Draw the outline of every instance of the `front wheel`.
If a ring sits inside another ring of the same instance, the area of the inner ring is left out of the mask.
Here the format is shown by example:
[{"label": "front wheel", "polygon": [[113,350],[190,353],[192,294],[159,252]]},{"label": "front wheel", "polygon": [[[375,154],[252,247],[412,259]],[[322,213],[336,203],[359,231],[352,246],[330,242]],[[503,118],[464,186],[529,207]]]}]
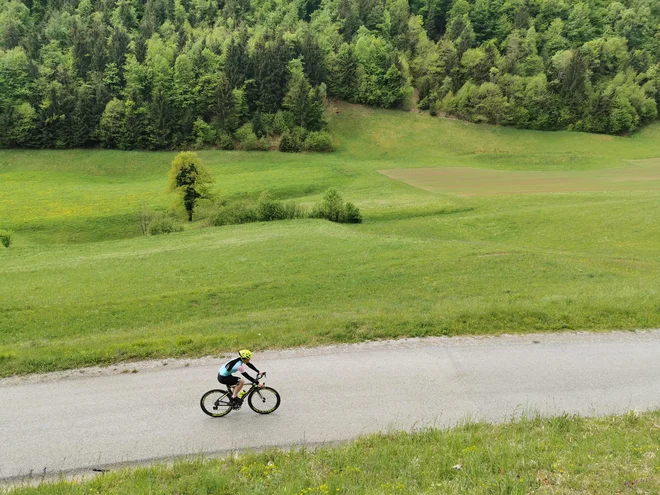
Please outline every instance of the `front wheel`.
[{"label": "front wheel", "polygon": [[229,401],[229,392],[226,390],[210,390],[203,395],[200,401],[201,409],[208,415],[214,417],[222,417],[228,414],[232,410],[232,406]]},{"label": "front wheel", "polygon": [[274,412],[279,407],[281,399],[277,391],[269,387],[257,388],[259,387],[253,389],[248,398],[248,404],[252,410],[260,414],[268,414]]}]

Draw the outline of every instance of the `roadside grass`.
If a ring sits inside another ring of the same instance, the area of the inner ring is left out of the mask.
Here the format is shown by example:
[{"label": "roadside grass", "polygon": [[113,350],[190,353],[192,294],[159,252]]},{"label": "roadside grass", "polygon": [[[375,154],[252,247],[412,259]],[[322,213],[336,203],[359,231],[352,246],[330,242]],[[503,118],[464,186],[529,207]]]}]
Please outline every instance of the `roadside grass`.
[{"label": "roadside grass", "polygon": [[447,430],[426,429],[411,433],[397,432],[367,436],[345,444],[315,449],[271,450],[259,453],[246,453],[210,460],[200,458],[141,468],[126,468],[85,481],[45,483],[35,487],[20,487],[10,492],[15,495],[102,494],[214,494],[227,493],[321,495],[338,494],[522,494],[609,494],[658,493],[660,489],[660,411],[639,414],[634,412],[602,418],[587,418],[565,415],[549,418],[529,418],[503,424],[470,423]]},{"label": "roadside grass", "polygon": [[335,187],[362,210],[365,221],[359,225],[341,225],[310,219],[201,229],[201,222],[194,222],[181,233],[148,237],[140,236],[137,217],[139,209],[165,210],[174,199],[164,193],[172,153],[101,151],[0,151],[0,227],[14,231],[11,248],[0,251],[0,376],[166,356],[197,356],[224,352],[243,345],[258,349],[413,336],[475,334],[534,331],[660,328],[660,223],[660,195],[653,191],[623,191],[469,197],[425,191],[381,175],[378,170],[412,167],[464,166],[516,170],[597,170],[660,157],[660,124],[653,125],[628,138],[571,133],[544,133],[477,125],[413,114],[342,105],[330,122],[341,147],[334,154],[300,154],[206,151],[199,153],[213,171],[219,196],[232,199],[255,198],[266,189],[274,199],[290,199],[306,205],[319,200],[328,187]]}]

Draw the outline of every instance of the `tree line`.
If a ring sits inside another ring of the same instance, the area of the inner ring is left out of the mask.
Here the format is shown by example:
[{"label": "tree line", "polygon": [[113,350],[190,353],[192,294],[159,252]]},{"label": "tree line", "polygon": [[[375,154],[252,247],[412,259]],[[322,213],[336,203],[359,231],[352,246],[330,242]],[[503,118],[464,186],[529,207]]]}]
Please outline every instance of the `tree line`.
[{"label": "tree line", "polygon": [[95,146],[124,149],[164,149],[197,145],[262,149],[275,138],[289,151],[298,151],[311,134],[311,146],[326,146],[324,111],[326,96],[387,108],[418,108],[475,121],[546,130],[565,129],[609,133],[628,133],[657,118],[660,95],[660,3],[649,0],[307,0],[0,0],[0,147],[61,148]]}]

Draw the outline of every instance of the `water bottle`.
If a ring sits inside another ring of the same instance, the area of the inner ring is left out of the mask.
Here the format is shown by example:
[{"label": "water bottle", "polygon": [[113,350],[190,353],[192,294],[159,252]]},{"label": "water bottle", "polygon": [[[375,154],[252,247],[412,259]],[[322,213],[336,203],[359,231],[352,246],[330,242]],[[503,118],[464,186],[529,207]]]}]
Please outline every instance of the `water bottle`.
[{"label": "water bottle", "polygon": [[239,394],[239,398],[242,399],[243,399],[244,395],[245,397],[246,391],[241,391]]}]

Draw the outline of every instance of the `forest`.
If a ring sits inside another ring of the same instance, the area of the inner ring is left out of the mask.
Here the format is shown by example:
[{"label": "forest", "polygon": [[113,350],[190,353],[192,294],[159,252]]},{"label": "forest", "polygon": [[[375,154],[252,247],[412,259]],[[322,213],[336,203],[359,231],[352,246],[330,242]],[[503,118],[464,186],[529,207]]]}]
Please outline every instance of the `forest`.
[{"label": "forest", "polygon": [[660,2],[653,0],[311,0],[0,0],[0,147],[63,148],[98,146],[121,149],[167,149],[190,147],[261,149],[277,146],[283,151],[332,149],[324,115],[327,97],[385,108],[417,109],[472,121],[543,130],[569,130],[626,135],[657,118],[660,99]]}]

